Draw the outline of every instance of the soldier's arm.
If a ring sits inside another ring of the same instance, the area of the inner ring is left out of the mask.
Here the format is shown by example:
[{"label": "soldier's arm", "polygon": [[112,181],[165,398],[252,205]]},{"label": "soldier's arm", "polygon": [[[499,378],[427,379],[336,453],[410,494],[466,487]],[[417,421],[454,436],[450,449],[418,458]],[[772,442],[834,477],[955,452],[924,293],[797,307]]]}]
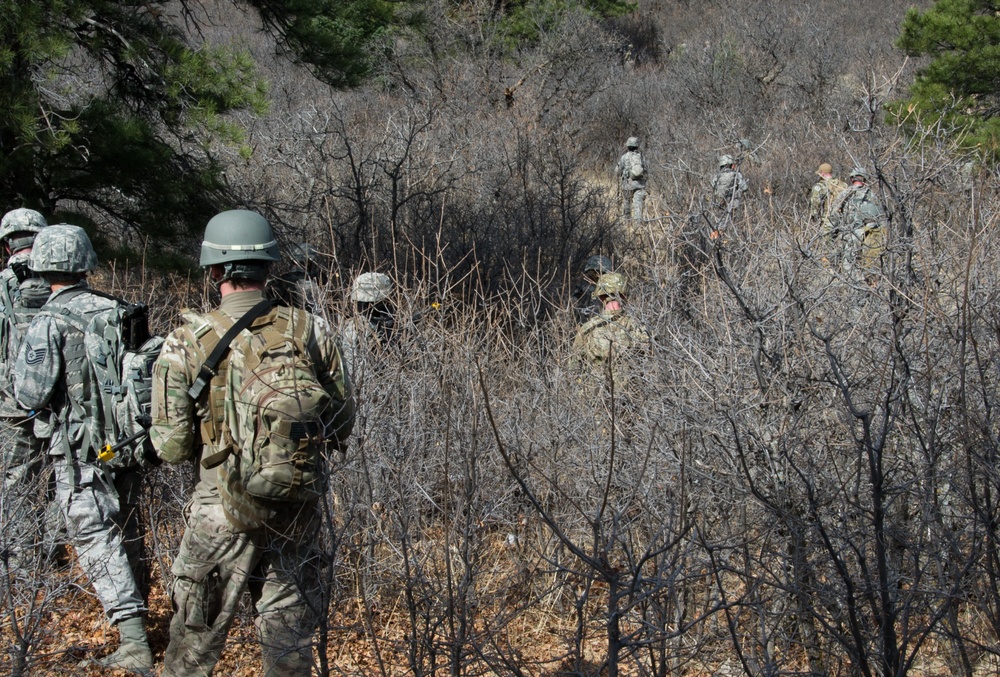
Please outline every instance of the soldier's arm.
[{"label": "soldier's arm", "polygon": [[193,368],[189,365],[200,353],[196,350],[194,337],[182,328],[170,333],[153,368],[152,425],[150,429],[150,439],[155,450],[161,459],[169,463],[180,463],[193,457],[196,453],[195,446],[196,404],[187,393],[193,381]]},{"label": "soldier's arm", "polygon": [[20,406],[30,411],[39,411],[49,403],[63,370],[62,351],[62,337],[52,317],[38,314],[29,327],[18,354],[14,372],[14,381],[15,395]]},{"label": "soldier's arm", "polygon": [[336,409],[331,424],[331,430],[343,449],[353,428],[356,405],[350,375],[344,364],[335,334],[326,321],[322,317],[314,316],[315,321],[313,335],[314,346],[320,360],[320,364],[317,373],[320,383],[333,399],[333,405]]}]

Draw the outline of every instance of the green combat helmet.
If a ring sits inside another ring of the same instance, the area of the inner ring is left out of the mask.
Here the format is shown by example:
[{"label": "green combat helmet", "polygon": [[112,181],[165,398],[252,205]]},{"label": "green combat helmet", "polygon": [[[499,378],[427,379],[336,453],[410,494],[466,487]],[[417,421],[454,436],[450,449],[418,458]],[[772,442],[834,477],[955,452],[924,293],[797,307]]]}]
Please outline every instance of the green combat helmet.
[{"label": "green combat helmet", "polygon": [[288,255],[291,262],[297,267],[303,270],[307,270],[318,262],[319,254],[316,248],[311,244],[304,242],[291,244],[288,248]]},{"label": "green combat helmet", "polygon": [[629,137],[626,142],[626,148],[633,150],[639,148],[639,139],[636,137]]},{"label": "green combat helmet", "polygon": [[589,257],[583,270],[584,273],[596,273],[598,276],[605,273],[614,272],[614,267],[612,262],[608,257],[601,255],[596,255]]},{"label": "green combat helmet", "polygon": [[60,224],[43,228],[35,238],[29,261],[30,270],[37,273],[84,273],[92,271],[97,268],[97,256],[86,232],[81,227],[65,224]]},{"label": "green combat helmet", "polygon": [[378,303],[387,299],[392,292],[393,284],[391,280],[386,274],[370,272],[359,275],[353,283],[350,297],[353,302],[364,303]]},{"label": "green combat helmet", "polygon": [[[7,212],[0,223],[0,242],[8,242],[12,251],[18,251],[30,247],[36,235],[48,225],[44,217],[37,211],[24,208],[20,208]],[[15,234],[20,234],[20,237],[10,237]]]},{"label": "green combat helmet", "polygon": [[718,164],[719,168],[727,167],[735,163],[735,161],[731,155],[725,154],[719,157]]},{"label": "green combat helmet", "polygon": [[246,210],[229,210],[214,216],[207,224],[201,250],[200,266],[224,265],[222,281],[234,278],[262,281],[267,278],[268,264],[280,260],[279,247],[269,222],[259,214]]},{"label": "green combat helmet", "polygon": [[595,300],[603,297],[624,298],[627,292],[627,285],[625,277],[619,273],[605,273],[598,278],[592,296]]},{"label": "green combat helmet", "polygon": [[859,179],[867,183],[869,182],[869,175],[862,167],[856,167],[850,172],[849,179],[852,183],[855,179]]}]

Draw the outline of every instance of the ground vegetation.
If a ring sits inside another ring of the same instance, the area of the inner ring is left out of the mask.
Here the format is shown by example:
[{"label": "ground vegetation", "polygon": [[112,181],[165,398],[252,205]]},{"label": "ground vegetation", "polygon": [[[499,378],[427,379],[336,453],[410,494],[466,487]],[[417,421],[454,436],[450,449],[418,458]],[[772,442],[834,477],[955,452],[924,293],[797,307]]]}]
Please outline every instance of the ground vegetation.
[{"label": "ground vegetation", "polygon": [[[970,153],[943,125],[886,117],[886,103],[908,96],[921,62],[894,47],[908,2],[849,7],[832,2],[641,2],[632,16],[600,17],[581,9],[539,24],[537,40],[511,51],[503,22],[483,8],[428,2],[421,23],[394,44],[372,82],[351,91],[332,90],[277,57],[264,37],[248,47],[270,73],[272,107],[266,116],[238,115],[250,153],[220,150],[237,201],[273,216],[284,242],[309,241],[321,252],[326,315],[335,323],[352,313],[344,293],[357,272],[377,269],[394,277],[397,342],[358,373],[359,420],[347,459],[334,467],[323,539],[330,592],[317,642],[316,672],[343,675],[995,675],[1000,651],[996,406],[999,174],[987,161],[966,169]],[[9,586],[3,605],[7,667],[69,675],[81,656],[111,651],[109,632],[64,570]],[[569,292],[585,259],[607,254],[630,280],[629,311],[653,336],[649,351],[596,371],[570,366],[575,320]],[[886,215],[887,251],[862,271],[843,269],[843,246],[807,220],[809,190],[823,161],[843,177],[854,164],[865,168]],[[149,474],[147,502],[157,577],[152,618],[154,651],[162,654],[169,611],[165,595],[193,469],[172,467]],[[102,269],[99,286],[150,302],[161,332],[176,323],[176,307],[210,305],[213,292],[203,280],[118,264]],[[650,173],[643,220],[623,221],[613,167],[628,136],[639,136]],[[728,214],[711,206],[706,193],[720,153],[734,155],[751,186],[738,209]],[[244,611],[223,661],[226,674],[255,674],[253,619]]]}]

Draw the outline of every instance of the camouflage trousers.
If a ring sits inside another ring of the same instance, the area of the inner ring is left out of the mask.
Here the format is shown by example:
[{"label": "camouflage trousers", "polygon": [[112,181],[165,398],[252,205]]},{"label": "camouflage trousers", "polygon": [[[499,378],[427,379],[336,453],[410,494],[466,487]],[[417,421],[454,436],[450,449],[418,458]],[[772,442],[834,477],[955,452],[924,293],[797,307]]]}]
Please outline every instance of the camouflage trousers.
[{"label": "camouflage trousers", "polygon": [[150,582],[149,558],[145,542],[146,529],[141,503],[144,474],[139,469],[117,470],[114,476],[114,484],[118,497],[119,512],[116,521],[122,533],[123,546],[139,592],[142,599],[148,605]]},{"label": "camouflage trousers", "polygon": [[181,546],[172,568],[175,579],[172,595],[174,613],[170,627],[170,641],[165,655],[162,676],[189,677],[210,675],[222,651],[244,589],[249,589],[257,615],[256,619],[263,653],[263,675],[306,676],[312,674],[312,637],[323,604],[319,579],[318,520],[313,519],[308,527],[300,530],[293,538],[260,530],[234,534],[221,505],[194,503],[191,508]]},{"label": "camouflage trousers", "polygon": [[78,562],[92,585],[105,612],[112,624],[142,615],[147,611],[132,572],[124,547],[119,522],[119,500],[116,490],[101,468],[96,465],[57,456],[54,460],[55,486],[55,502],[59,507],[68,532],[70,542],[76,550]]},{"label": "camouflage trousers", "polygon": [[622,210],[625,217],[637,221],[642,220],[647,192],[644,188],[633,190],[623,189],[623,206]]},{"label": "camouflage trousers", "polygon": [[23,418],[0,418],[0,448],[2,452],[2,492],[0,496],[0,550],[9,557],[7,561],[18,566],[37,567],[39,556],[51,556],[57,542],[66,542],[57,506],[50,501],[55,485],[50,486],[51,473],[46,471],[45,442],[32,433],[32,420]]}]

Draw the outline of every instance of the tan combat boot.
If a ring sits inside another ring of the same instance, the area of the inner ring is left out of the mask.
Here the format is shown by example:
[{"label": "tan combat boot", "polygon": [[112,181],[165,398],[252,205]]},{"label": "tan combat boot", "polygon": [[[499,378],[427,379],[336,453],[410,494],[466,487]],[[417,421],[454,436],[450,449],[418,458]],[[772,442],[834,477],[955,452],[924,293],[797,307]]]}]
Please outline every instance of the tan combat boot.
[{"label": "tan combat boot", "polygon": [[100,666],[108,668],[122,668],[143,675],[151,674],[153,663],[153,659],[146,635],[143,617],[137,617],[121,621],[117,625],[120,635],[120,645],[117,651],[97,662]]}]

